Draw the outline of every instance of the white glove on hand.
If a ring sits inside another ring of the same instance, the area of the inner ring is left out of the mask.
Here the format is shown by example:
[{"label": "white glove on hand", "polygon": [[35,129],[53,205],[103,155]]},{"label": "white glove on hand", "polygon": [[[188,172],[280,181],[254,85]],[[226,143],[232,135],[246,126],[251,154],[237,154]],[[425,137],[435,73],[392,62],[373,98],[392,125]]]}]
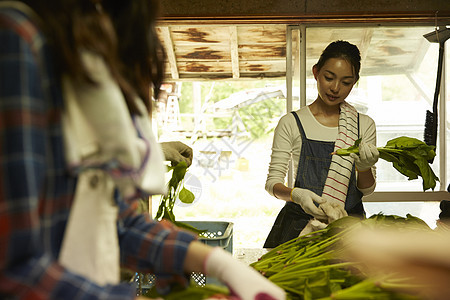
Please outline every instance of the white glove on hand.
[{"label": "white glove on hand", "polygon": [[174,166],[175,165],[182,161],[185,161],[188,167],[192,164],[193,152],[192,148],[181,142],[177,141],[172,142],[164,142],[160,143],[162,150],[166,160],[171,162]]},{"label": "white glove on hand", "polygon": [[291,192],[291,200],[296,203],[300,205],[306,213],[311,215],[316,218],[322,220],[327,219],[327,216],[324,211],[315,205],[315,203],[321,204],[327,201],[310,190],[299,188],[294,188]]},{"label": "white glove on hand", "polygon": [[327,216],[326,220],[311,219],[305,227],[300,233],[299,236],[307,235],[311,233],[325,228],[331,223],[339,219],[348,215],[345,210],[344,206],[338,203],[334,203],[324,202],[319,205],[319,208],[322,209]]},{"label": "white glove on hand", "polygon": [[375,145],[361,142],[359,146],[359,155],[352,153],[349,155],[355,160],[355,164],[357,171],[362,172],[369,170],[378,160],[379,158],[379,152],[376,146]]},{"label": "white glove on hand", "polygon": [[323,229],[327,227],[327,224],[320,221],[316,219],[311,219],[300,233],[298,237],[309,234],[316,231]]},{"label": "white glove on hand", "polygon": [[324,211],[328,218],[327,220],[327,224],[331,223],[339,219],[348,215],[346,211],[345,210],[344,205],[342,205],[338,203],[330,203],[326,202],[319,205],[319,207]]},{"label": "white glove on hand", "polygon": [[208,276],[212,276],[218,279],[229,287],[231,294],[239,299],[246,300],[264,299],[267,300],[283,300],[286,299],[285,291],[264,277],[254,269],[233,258],[230,254],[221,248],[216,247],[209,255],[205,263],[205,274]]}]

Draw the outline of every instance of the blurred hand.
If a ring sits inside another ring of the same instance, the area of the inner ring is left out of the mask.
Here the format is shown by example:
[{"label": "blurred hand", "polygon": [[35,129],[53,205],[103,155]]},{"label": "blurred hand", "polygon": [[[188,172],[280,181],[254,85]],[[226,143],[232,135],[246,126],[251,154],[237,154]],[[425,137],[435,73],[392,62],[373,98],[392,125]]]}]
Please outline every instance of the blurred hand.
[{"label": "blurred hand", "polygon": [[345,254],[344,260],[361,263],[364,273],[374,278],[385,278],[389,276],[399,284],[390,285],[392,289],[401,292],[410,293],[421,296],[417,299],[440,300],[446,300],[450,294],[450,257],[447,252],[450,247],[450,232],[423,231],[410,229],[394,230],[383,228],[368,228],[364,227],[356,230],[343,241],[342,248]]},{"label": "blurred hand", "polygon": [[362,172],[367,171],[378,161],[379,157],[379,152],[376,146],[372,144],[361,142],[359,146],[359,155],[352,153],[349,155],[355,160],[355,164],[357,171]]},{"label": "blurred hand", "polygon": [[305,212],[320,220],[326,220],[327,216],[321,208],[317,207],[315,203],[319,204],[326,203],[326,200],[309,190],[300,188],[294,188],[291,192],[291,200],[301,206]]},{"label": "blurred hand", "polygon": [[229,287],[232,296],[238,297],[238,299],[247,300],[261,299],[268,300],[282,300],[286,299],[286,295],[283,289],[271,282],[251,267],[244,264],[231,256],[232,255],[221,248],[217,247],[209,255],[205,264],[205,272],[207,276],[212,276],[218,279]]},{"label": "blurred hand", "polygon": [[192,148],[181,142],[177,141],[173,141],[169,142],[164,142],[160,143],[162,150],[166,160],[171,162],[173,166],[182,161],[185,161],[188,167],[192,164],[193,152]]}]

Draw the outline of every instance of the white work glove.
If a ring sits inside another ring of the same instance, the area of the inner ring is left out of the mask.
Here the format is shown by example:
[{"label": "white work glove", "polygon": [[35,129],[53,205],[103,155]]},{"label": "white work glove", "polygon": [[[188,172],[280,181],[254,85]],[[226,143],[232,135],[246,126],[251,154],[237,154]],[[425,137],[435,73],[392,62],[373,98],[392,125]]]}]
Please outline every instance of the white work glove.
[{"label": "white work glove", "polygon": [[184,160],[188,167],[192,164],[193,152],[192,148],[181,142],[177,141],[172,141],[170,142],[164,142],[160,143],[162,150],[166,160],[171,162],[173,166]]},{"label": "white work glove", "polygon": [[282,300],[286,299],[286,295],[283,289],[271,282],[254,269],[233,258],[230,253],[217,246],[209,255],[205,263],[205,274],[216,278],[228,286],[230,290],[231,295],[243,300],[254,300],[258,299],[271,300]]},{"label": "white work glove", "polygon": [[309,234],[316,231],[323,229],[327,227],[327,224],[320,221],[316,219],[311,219],[307,224],[302,230],[299,235],[299,237],[305,235]]},{"label": "white work glove", "polygon": [[332,203],[326,202],[319,205],[319,208],[322,209],[327,216],[328,217],[327,222],[328,224],[348,215],[344,207],[344,205],[337,203]]},{"label": "white work glove", "polygon": [[361,142],[359,145],[359,155],[352,153],[349,155],[355,160],[355,164],[357,171],[362,172],[367,171],[378,161],[379,157],[379,152],[376,146],[375,145]]},{"label": "white work glove", "polygon": [[300,232],[299,236],[301,236],[323,229],[333,222],[339,219],[348,215],[345,210],[344,206],[338,203],[334,203],[324,202],[319,205],[319,208],[327,215],[327,219],[320,220],[315,218],[310,220],[303,230]]},{"label": "white work glove", "polygon": [[291,200],[296,203],[300,205],[307,214],[311,215],[316,218],[322,220],[327,219],[327,216],[324,211],[315,205],[315,203],[319,204],[319,205],[327,201],[310,190],[299,188],[294,188],[291,192]]}]

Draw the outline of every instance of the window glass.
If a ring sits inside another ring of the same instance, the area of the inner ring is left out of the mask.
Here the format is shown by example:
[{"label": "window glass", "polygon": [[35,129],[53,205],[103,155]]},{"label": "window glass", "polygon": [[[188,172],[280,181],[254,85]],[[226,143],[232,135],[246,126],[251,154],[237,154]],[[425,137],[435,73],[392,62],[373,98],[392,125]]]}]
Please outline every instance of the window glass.
[{"label": "window glass", "polygon": [[[157,113],[159,141],[180,140],[194,149],[194,159],[185,178],[185,187],[192,191],[196,197],[193,203],[188,205],[177,202],[174,209],[177,220],[225,221],[234,223],[234,247],[262,247],[265,237],[273,224],[274,218],[285,202],[277,200],[266,192],[264,187],[270,159],[273,131],[280,117],[286,112],[285,80],[260,80],[256,81],[185,82],[168,85],[174,89],[167,94],[174,98],[165,104],[163,100],[158,101],[161,107]],[[155,216],[160,201],[159,197],[154,197],[152,208]]]}]

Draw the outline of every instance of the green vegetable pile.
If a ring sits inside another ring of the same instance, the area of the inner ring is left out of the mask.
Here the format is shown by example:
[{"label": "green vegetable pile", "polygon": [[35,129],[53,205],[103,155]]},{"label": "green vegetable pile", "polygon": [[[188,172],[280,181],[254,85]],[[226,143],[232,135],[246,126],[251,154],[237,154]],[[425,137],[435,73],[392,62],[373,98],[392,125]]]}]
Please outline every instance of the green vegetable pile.
[{"label": "green vegetable pile", "polygon": [[400,228],[414,228],[426,230],[431,230],[425,222],[408,214],[406,218],[378,214],[364,220],[349,216],[340,219],[332,223],[322,230],[292,240],[278,246],[267,253],[251,266],[260,272],[271,281],[285,290],[289,299],[297,299],[301,300],[314,299],[326,300],[330,299],[418,299],[410,295],[395,293],[390,289],[406,285],[401,278],[391,278],[387,277],[382,280],[367,278],[359,268],[358,263],[339,260],[340,252],[343,248],[340,242],[355,229],[361,226],[378,226],[382,224],[391,227],[395,224]]},{"label": "green vegetable pile", "polygon": [[[423,142],[415,138],[401,136],[388,141],[384,147],[378,147],[380,158],[392,163],[395,169],[405,176],[410,180],[416,179],[420,176],[423,181],[423,190],[434,189],[439,178],[434,173],[429,163],[436,155],[435,150],[435,146],[430,146]],[[340,149],[336,151],[336,154],[344,156],[353,153],[359,154],[359,145],[362,139],[358,139],[353,146],[345,149]]]},{"label": "green vegetable pile", "polygon": [[191,203],[194,201],[195,197],[193,193],[184,187],[182,183],[186,173],[187,169],[187,164],[183,161],[174,166],[168,166],[168,172],[172,171],[172,176],[168,183],[168,191],[166,195],[162,195],[160,204],[156,215],[155,220],[165,219],[182,228],[184,228],[199,234],[204,232],[204,230],[200,230],[188,224],[181,222],[177,221],[173,212],[173,209],[177,198],[184,203]]},{"label": "green vegetable pile", "polygon": [[[274,283],[285,290],[288,300],[345,300],[349,299],[402,300],[419,300],[419,298],[409,294],[394,292],[393,289],[400,288],[408,288],[409,284],[406,279],[388,274],[383,278],[371,278],[365,275],[359,263],[341,260],[342,252],[345,246],[342,242],[355,230],[363,226],[381,228],[385,226],[390,229],[403,230],[423,230],[432,232],[431,228],[422,220],[409,214],[405,217],[390,215],[384,215],[380,213],[363,220],[355,217],[347,216],[331,223],[324,229],[291,240],[271,250],[262,256],[258,261],[250,265]],[[230,299],[229,291],[226,287],[209,284],[198,286],[194,281],[186,288],[177,286],[167,295],[159,295],[154,287],[141,294],[146,297],[155,298],[160,297],[167,300],[178,299],[192,300],[205,299]]]}]

